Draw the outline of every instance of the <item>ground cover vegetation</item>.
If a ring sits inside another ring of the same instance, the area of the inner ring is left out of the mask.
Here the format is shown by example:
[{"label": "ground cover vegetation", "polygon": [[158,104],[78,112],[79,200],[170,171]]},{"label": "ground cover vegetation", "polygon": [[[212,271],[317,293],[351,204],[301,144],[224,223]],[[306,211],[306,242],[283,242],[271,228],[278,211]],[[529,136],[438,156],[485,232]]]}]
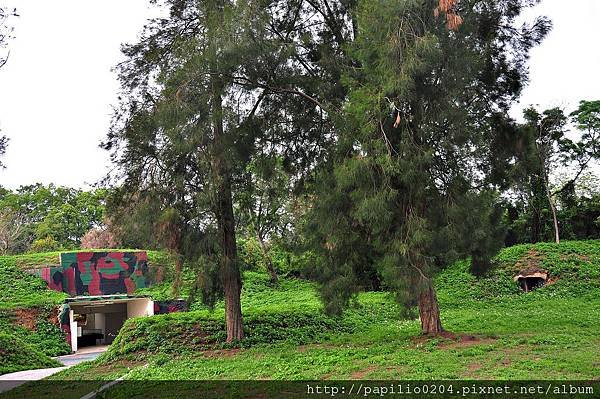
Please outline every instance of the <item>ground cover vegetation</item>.
[{"label": "ground cover vegetation", "polygon": [[[590,379],[595,377],[600,351],[589,343],[598,341],[600,305],[597,300],[600,289],[600,241],[591,241],[564,241],[559,245],[549,243],[518,245],[503,250],[493,259],[495,266],[483,276],[472,275],[468,261],[459,261],[442,272],[435,280],[442,316],[450,333],[436,337],[419,337],[420,325],[418,319],[400,317],[400,306],[389,293],[371,291],[360,293],[355,304],[338,317],[324,316],[317,286],[312,282],[281,277],[278,285],[272,285],[268,271],[244,273],[242,300],[246,323],[245,339],[236,343],[227,343],[223,301],[211,312],[199,301],[192,312],[129,320],[108,352],[94,362],[81,364],[50,378],[77,386],[77,380],[108,380],[127,374],[127,380],[289,379]],[[549,272],[554,282],[525,294],[512,279],[524,266],[535,264]],[[143,395],[153,391],[150,384],[135,394]],[[115,395],[133,394],[115,388]]]},{"label": "ground cover vegetation", "polygon": [[67,295],[48,290],[45,282],[39,278],[28,273],[19,268],[15,258],[4,256],[0,258],[0,333],[3,338],[0,356],[2,365],[0,371],[2,373],[38,368],[60,366],[57,362],[52,361],[50,357],[70,353],[70,346],[67,344],[63,333],[57,325],[58,308]]},{"label": "ground cover vegetation", "polygon": [[24,370],[54,367],[59,367],[63,365],[55,360],[50,358],[37,350],[28,345],[12,334],[7,334],[0,331],[0,374],[15,372]]}]

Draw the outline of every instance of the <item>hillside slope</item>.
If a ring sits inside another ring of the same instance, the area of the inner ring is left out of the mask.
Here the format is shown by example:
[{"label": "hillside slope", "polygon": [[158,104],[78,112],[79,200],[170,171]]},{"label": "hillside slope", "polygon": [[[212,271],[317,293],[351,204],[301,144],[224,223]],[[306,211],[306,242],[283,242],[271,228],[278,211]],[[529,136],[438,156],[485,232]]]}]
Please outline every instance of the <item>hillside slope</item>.
[{"label": "hillside slope", "polygon": [[[108,353],[94,362],[78,365],[51,378],[58,380],[112,379],[127,372],[127,378],[136,380],[287,379],[596,379],[600,354],[600,240],[552,244],[521,245],[503,250],[495,259],[496,267],[484,277],[477,278],[468,272],[468,262],[459,262],[440,274],[436,280],[444,327],[452,333],[443,338],[428,339],[419,336],[419,321],[400,319],[400,310],[388,294],[381,292],[368,292],[360,294],[354,307],[337,319],[324,316],[314,284],[299,279],[283,279],[279,285],[272,287],[266,274],[249,272],[244,274],[243,303],[247,339],[235,345],[224,345],[224,315],[221,303],[211,312],[195,301],[192,312],[129,320]],[[511,278],[525,266],[533,263],[549,272],[551,284],[528,293],[522,292]],[[167,295],[168,282],[152,289]],[[114,397],[129,397],[115,388]]]},{"label": "hillside slope", "polygon": [[0,374],[10,373],[25,370],[41,368],[58,367],[63,365],[57,361],[52,359],[13,336],[0,331]]},{"label": "hillside slope", "polygon": [[[480,279],[468,274],[468,262],[460,262],[442,273],[435,282],[438,288],[444,328],[456,334],[443,338],[429,339],[419,338],[419,321],[399,319],[399,309],[385,292],[368,292],[360,295],[355,307],[347,311],[342,319],[324,317],[313,284],[300,280],[285,280],[277,287],[270,287],[267,275],[246,272],[243,294],[247,339],[235,347],[224,344],[223,310],[219,305],[213,314],[205,310],[130,320],[107,354],[95,362],[78,366],[52,378],[61,379],[102,378],[102,370],[115,370],[126,364],[132,367],[128,379],[156,380],[175,379],[518,379],[590,379],[596,377],[600,352],[600,284],[600,241],[518,246],[506,249],[499,254],[493,271]],[[527,262],[539,262],[554,278],[554,283],[529,293],[521,292],[511,277]]]},{"label": "hillside slope", "polygon": [[[70,346],[66,343],[63,333],[54,323],[59,305],[63,302],[67,295],[57,292],[48,290],[45,282],[41,279],[23,271],[18,267],[15,257],[0,257],[0,334],[16,339],[18,344],[23,344],[38,354],[37,358],[45,356],[44,362],[48,364],[54,364],[48,356],[55,356],[70,353]],[[17,359],[12,356],[3,359],[5,371],[11,369],[7,359]],[[31,367],[41,364],[39,360],[31,363]],[[27,369],[22,362],[19,370]]]}]

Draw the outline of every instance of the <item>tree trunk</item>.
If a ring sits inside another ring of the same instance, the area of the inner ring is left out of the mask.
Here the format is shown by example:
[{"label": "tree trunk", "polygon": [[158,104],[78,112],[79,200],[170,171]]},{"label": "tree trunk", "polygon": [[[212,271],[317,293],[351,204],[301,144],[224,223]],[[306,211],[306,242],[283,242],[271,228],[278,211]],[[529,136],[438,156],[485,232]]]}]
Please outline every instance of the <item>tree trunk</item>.
[{"label": "tree trunk", "polygon": [[212,87],[213,91],[212,106],[212,111],[214,138],[213,166],[216,208],[216,214],[221,235],[221,245],[223,253],[223,258],[221,264],[221,275],[224,289],[226,318],[227,342],[243,339],[243,322],[241,308],[241,276],[238,263],[237,254],[235,223],[233,210],[231,184],[231,174],[226,155],[227,153],[223,138],[224,132],[223,125],[222,94],[223,88],[218,79],[214,77]]},{"label": "tree trunk", "polygon": [[557,212],[556,207],[549,191],[550,190],[547,191],[548,195],[548,199],[549,203],[552,213],[553,220],[553,224],[555,236],[555,243],[558,244],[560,243],[559,224],[558,226]]},{"label": "tree trunk", "polygon": [[231,183],[229,171],[224,164],[223,154],[219,154],[215,158],[217,215],[219,227],[221,234],[221,243],[223,254],[223,258],[221,264],[221,274],[224,288],[227,332],[227,343],[235,340],[239,340],[243,338],[243,323],[241,309],[241,276],[238,263],[237,254],[235,223],[232,202]]},{"label": "tree trunk", "polygon": [[268,251],[264,242],[260,236],[260,234],[257,234],[257,239],[261,248],[261,251],[265,260],[266,265],[269,272],[271,276],[271,282],[273,283],[277,283],[278,281],[278,277],[273,265],[271,258],[268,253]]},{"label": "tree trunk", "polygon": [[[555,236],[555,241],[558,245],[560,243],[560,239],[558,222],[557,217],[556,207],[554,203],[550,189],[549,174],[549,167],[548,157],[543,155],[547,152],[542,152],[536,140],[536,144],[541,165],[541,172],[543,179],[544,188],[548,202],[552,212],[553,220],[553,224]],[[538,135],[540,137],[542,136],[541,127],[537,130],[539,130]]]},{"label": "tree trunk", "polygon": [[[231,342],[235,340],[240,340],[244,337],[243,330],[243,322],[241,308],[241,277],[237,259],[237,252],[235,236],[235,229],[231,196],[228,199],[225,195],[221,201],[222,218],[221,225],[223,247],[222,274],[225,298],[227,337],[227,342]],[[229,188],[229,195],[231,193]]]},{"label": "tree trunk", "polygon": [[180,293],[181,285],[182,273],[183,265],[183,261],[182,256],[178,255],[177,256],[175,264],[175,277],[172,289],[173,296],[176,298],[179,297]]},{"label": "tree trunk", "polygon": [[435,335],[442,333],[444,331],[441,323],[439,307],[435,291],[431,283],[427,281],[427,285],[423,290],[419,296],[419,311],[421,323],[421,330],[422,334]]}]

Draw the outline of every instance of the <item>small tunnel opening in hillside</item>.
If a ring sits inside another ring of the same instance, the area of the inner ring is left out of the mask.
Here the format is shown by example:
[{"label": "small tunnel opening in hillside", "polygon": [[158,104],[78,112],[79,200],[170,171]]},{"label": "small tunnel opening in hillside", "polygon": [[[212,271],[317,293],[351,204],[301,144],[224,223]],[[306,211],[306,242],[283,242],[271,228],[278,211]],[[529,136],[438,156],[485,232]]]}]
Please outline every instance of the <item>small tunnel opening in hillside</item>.
[{"label": "small tunnel opening in hillside", "polygon": [[538,288],[542,287],[547,284],[548,274],[546,271],[538,270],[533,271],[523,271],[513,278],[519,285],[520,289],[525,292],[529,292]]},{"label": "small tunnel opening in hillside", "polygon": [[80,348],[92,346],[108,345],[112,343],[127,319],[134,317],[154,315],[154,302],[148,297],[136,297],[124,295],[116,295],[112,296],[80,297],[67,299],[70,311],[68,328],[72,349],[75,353]]}]

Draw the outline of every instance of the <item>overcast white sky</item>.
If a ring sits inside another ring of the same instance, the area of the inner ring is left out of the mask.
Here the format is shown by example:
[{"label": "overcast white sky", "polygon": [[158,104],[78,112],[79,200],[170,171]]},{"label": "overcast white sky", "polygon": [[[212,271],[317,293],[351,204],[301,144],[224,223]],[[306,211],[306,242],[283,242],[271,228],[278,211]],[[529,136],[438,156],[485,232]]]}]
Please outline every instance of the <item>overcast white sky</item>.
[{"label": "overcast white sky", "polygon": [[[16,38],[9,43],[11,54],[8,64],[0,70],[0,130],[11,139],[4,161],[8,168],[0,173],[0,185],[10,188],[38,182],[85,188],[105,175],[108,167],[108,154],[97,146],[108,130],[112,104],[116,103],[118,84],[111,69],[121,58],[120,43],[134,41],[147,18],[156,12],[149,9],[145,0],[0,0],[1,5],[16,6],[21,16],[14,20]],[[580,99],[600,99],[600,53],[598,43],[600,36],[600,0],[546,0],[527,15],[547,15],[554,21],[554,29],[543,44],[532,52],[530,85],[525,91],[520,105],[514,108],[514,116],[518,115],[522,105],[537,104],[542,107],[561,106],[569,111],[575,108]]]}]

